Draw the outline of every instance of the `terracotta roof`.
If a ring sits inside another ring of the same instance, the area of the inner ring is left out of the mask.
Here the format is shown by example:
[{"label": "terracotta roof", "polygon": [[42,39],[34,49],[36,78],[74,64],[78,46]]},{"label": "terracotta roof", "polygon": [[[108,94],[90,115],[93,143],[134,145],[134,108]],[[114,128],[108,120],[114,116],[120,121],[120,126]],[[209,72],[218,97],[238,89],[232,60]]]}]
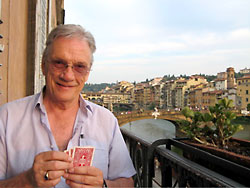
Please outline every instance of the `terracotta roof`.
[{"label": "terracotta roof", "polygon": [[233,67],[229,67],[229,68],[226,69],[228,70],[234,70],[234,68]]},{"label": "terracotta roof", "polygon": [[186,80],[178,80],[177,83],[186,83],[188,81]]},{"label": "terracotta roof", "polygon": [[240,78],[237,78],[237,80],[250,79],[250,74],[247,74],[242,77]]},{"label": "terracotta roof", "polygon": [[193,75],[189,77],[192,78],[199,78],[204,79],[204,77],[199,75]]},{"label": "terracotta roof", "polygon": [[217,90],[213,91],[210,91],[211,94],[222,94],[224,92],[221,90]]}]

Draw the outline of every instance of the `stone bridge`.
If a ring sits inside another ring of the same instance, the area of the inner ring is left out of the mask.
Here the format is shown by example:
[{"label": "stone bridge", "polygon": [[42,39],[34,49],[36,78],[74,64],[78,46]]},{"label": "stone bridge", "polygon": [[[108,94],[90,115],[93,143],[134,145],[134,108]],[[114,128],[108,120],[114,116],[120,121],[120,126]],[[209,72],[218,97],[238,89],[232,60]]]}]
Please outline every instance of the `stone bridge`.
[{"label": "stone bridge", "polygon": [[[156,112],[154,111],[142,111],[144,112],[136,111],[132,111],[132,112],[121,114],[115,114],[116,118],[117,117],[119,125],[121,126],[130,122],[143,119],[153,119],[156,117],[152,114]],[[180,111],[175,111],[159,110],[159,115],[157,115],[157,119],[162,119],[167,120],[171,122],[176,126],[178,126],[176,122],[178,120],[184,120],[185,118],[181,113]],[[235,110],[236,111],[232,111],[238,116],[247,116],[243,114]],[[249,116],[250,116],[250,114],[246,115]]]},{"label": "stone bridge", "polygon": [[[130,122],[143,119],[154,119],[155,117],[153,114],[157,112],[153,111],[145,111],[141,112],[137,111],[135,112],[131,112],[123,114],[115,114],[118,120],[119,125],[121,126]],[[177,126],[176,120],[186,119],[185,118],[179,111],[171,111],[161,110],[159,111],[158,112],[157,119],[162,119],[167,120],[171,122],[176,126]]]}]

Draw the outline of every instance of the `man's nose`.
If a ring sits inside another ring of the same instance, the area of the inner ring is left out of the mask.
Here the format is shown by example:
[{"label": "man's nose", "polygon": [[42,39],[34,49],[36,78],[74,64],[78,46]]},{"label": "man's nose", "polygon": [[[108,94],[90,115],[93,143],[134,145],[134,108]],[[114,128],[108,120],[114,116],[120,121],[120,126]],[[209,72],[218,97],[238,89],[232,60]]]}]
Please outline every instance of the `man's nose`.
[{"label": "man's nose", "polygon": [[69,81],[73,80],[75,76],[74,73],[73,66],[69,65],[71,66],[68,65],[63,72],[63,78],[68,81]]}]

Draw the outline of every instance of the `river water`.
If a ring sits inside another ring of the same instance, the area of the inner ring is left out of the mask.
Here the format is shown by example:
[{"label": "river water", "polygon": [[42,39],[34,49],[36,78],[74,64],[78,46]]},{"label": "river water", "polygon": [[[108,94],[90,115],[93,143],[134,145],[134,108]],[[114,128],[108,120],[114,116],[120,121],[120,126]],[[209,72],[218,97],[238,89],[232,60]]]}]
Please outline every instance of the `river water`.
[{"label": "river water", "polygon": [[250,124],[248,125],[241,125],[245,128],[243,130],[236,133],[235,133],[234,137],[243,139],[250,140]]},{"label": "river water", "polygon": [[[174,138],[175,136],[175,128],[174,124],[168,121],[160,119],[143,119],[145,120],[140,120],[131,122],[122,126],[123,127],[120,128],[125,129],[130,131],[137,136],[151,143],[159,139],[166,138]],[[243,131],[240,131],[234,135],[234,137],[244,139],[250,140],[250,125],[243,125],[244,129]]]},{"label": "river water", "polygon": [[174,124],[168,121],[160,119],[146,119],[142,120],[139,120],[131,122],[122,126],[121,128],[124,129],[131,131],[132,133],[141,138],[151,143],[159,139],[168,138],[174,138],[175,136],[175,128]]}]

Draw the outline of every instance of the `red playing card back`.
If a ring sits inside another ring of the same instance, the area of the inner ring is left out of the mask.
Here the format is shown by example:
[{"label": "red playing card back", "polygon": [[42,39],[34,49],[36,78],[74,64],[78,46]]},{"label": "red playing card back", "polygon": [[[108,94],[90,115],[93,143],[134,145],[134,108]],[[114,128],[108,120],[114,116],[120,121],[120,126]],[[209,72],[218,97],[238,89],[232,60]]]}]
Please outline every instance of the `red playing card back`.
[{"label": "red playing card back", "polygon": [[64,150],[65,153],[69,155],[70,155],[69,150]]},{"label": "red playing card back", "polygon": [[73,156],[74,154],[73,159],[73,165],[74,167],[85,166],[90,166],[92,165],[93,155],[94,157],[94,152],[95,148],[93,147],[75,147],[74,149]]}]

